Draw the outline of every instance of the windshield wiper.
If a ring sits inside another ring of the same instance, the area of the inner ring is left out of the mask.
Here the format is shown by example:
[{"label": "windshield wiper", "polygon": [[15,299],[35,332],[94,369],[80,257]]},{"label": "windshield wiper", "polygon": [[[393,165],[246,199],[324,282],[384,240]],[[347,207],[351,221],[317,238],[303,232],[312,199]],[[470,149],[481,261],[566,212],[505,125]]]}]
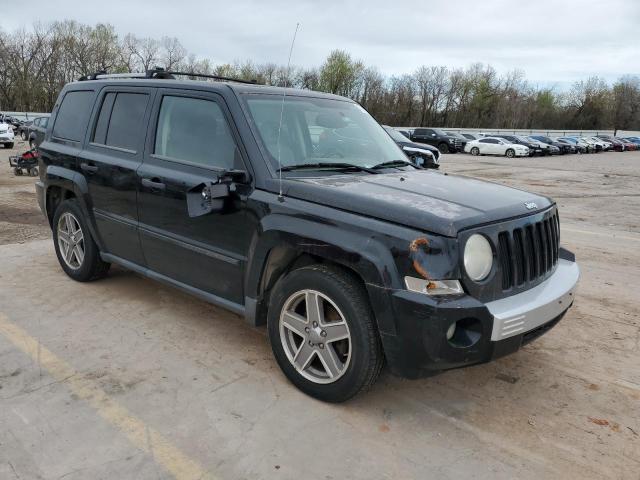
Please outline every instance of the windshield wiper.
[{"label": "windshield wiper", "polygon": [[317,163],[311,163],[291,165],[281,167],[278,171],[282,172],[298,170],[347,170],[362,171],[374,174],[380,173],[370,168],[354,164],[335,162],[319,162]]},{"label": "windshield wiper", "polygon": [[419,168],[420,167],[416,167],[413,163],[403,160],[399,159],[398,160],[394,160],[380,163],[370,168],[375,169],[389,168],[407,166],[411,166],[415,168]]}]

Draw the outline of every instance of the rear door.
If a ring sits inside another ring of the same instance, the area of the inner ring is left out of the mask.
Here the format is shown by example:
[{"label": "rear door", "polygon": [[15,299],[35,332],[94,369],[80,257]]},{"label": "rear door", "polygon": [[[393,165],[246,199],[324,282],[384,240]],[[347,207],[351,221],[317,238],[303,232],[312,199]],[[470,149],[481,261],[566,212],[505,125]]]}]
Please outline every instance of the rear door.
[{"label": "rear door", "polygon": [[114,87],[106,87],[100,92],[92,118],[88,144],[80,155],[79,164],[80,171],[87,180],[90,196],[90,205],[93,210],[97,228],[106,252],[140,265],[144,264],[138,233],[137,186],[137,176],[136,171],[141,164],[145,141],[145,136],[152,103],[154,89],[141,87]]},{"label": "rear door", "polygon": [[166,89],[158,92],[152,116],[143,165],[138,169],[139,193],[140,236],[147,265],[151,270],[182,284],[208,293],[237,305],[243,304],[243,272],[252,236],[257,228],[257,219],[246,209],[246,197],[251,185],[237,184],[237,191],[224,199],[219,210],[200,216],[189,216],[186,194],[196,191],[206,182],[213,182],[223,171],[231,169],[246,170],[237,132],[225,103],[220,96],[210,92]]}]

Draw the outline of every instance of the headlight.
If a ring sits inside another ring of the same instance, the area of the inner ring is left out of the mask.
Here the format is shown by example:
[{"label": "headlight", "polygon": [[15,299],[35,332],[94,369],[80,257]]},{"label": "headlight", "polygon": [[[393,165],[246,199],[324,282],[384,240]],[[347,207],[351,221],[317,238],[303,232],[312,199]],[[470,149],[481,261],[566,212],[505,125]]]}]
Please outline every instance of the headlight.
[{"label": "headlight", "polygon": [[488,240],[483,236],[479,234],[474,234],[467,240],[464,251],[464,266],[467,274],[473,281],[480,281],[486,278],[489,274],[491,270],[493,262],[493,253],[492,248]]}]

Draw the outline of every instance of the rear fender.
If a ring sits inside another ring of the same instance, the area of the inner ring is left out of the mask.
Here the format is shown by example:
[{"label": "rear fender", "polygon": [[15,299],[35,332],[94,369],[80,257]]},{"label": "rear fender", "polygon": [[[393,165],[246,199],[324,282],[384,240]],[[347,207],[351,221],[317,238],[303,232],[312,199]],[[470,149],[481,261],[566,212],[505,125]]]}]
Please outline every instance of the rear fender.
[{"label": "rear fender", "polygon": [[46,187],[44,199],[45,205],[45,211],[49,211],[46,204],[50,188],[57,187],[73,192],[86,219],[92,236],[101,251],[103,244],[98,234],[94,216],[92,212],[91,203],[87,182],[84,176],[71,169],[55,165],[48,165],[46,169],[45,180]]}]

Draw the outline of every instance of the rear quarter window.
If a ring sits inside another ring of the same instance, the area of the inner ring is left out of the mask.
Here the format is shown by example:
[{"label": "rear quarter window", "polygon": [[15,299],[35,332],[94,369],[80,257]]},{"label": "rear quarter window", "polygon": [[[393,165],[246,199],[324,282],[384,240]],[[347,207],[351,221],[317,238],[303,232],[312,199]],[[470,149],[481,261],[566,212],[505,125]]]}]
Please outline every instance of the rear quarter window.
[{"label": "rear quarter window", "polygon": [[93,102],[93,98],[94,92],[89,90],[84,90],[80,91],[70,91],[66,93],[58,110],[53,129],[53,136],[57,138],[78,142],[82,141],[86,130]]}]

